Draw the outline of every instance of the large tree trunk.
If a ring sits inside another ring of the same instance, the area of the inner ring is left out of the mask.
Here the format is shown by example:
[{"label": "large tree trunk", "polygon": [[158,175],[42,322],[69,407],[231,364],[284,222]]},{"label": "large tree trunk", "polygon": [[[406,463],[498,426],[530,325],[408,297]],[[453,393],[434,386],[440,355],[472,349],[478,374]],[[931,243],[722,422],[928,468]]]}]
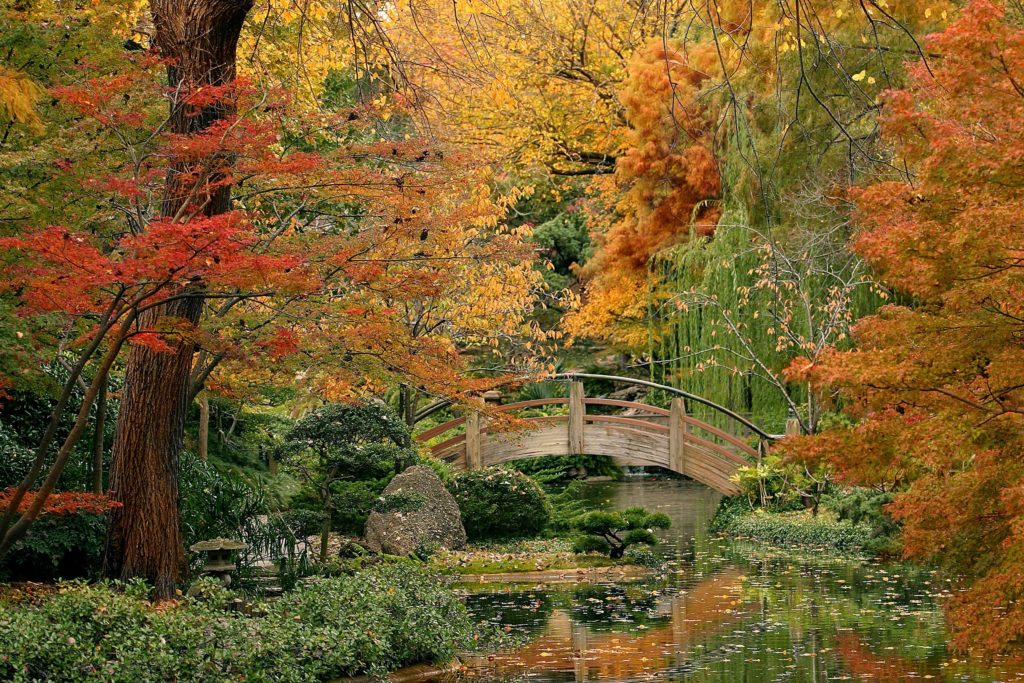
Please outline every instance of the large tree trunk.
[{"label": "large tree trunk", "polygon": [[[123,505],[111,514],[106,560],[108,574],[122,578],[142,577],[154,583],[154,598],[171,598],[181,573],[183,556],[178,508],[178,465],[182,443],[194,343],[185,339],[171,340],[172,352],[160,352],[141,345],[133,348],[128,358],[124,389],[117,420],[110,473],[110,496]],[[179,96],[172,97],[170,123],[171,132],[186,134],[198,132],[233,112],[229,103],[219,103],[197,111],[182,104],[182,95],[198,87],[231,83],[235,77],[236,47],[241,28],[253,0],[154,0],[151,4],[155,29],[155,45],[168,61],[168,81]],[[230,209],[230,189],[226,187],[196,192],[188,164],[176,163],[170,169],[162,208],[164,216],[222,213]],[[195,324],[200,320],[203,306],[202,283],[170,293],[177,298],[140,316],[142,328],[160,327],[164,317]]]},{"label": "large tree trunk", "polygon": [[[111,497],[123,505],[111,511],[107,555],[107,573],[122,578],[143,577],[154,584],[154,596],[162,599],[173,596],[183,563],[183,554],[178,506],[178,467],[187,407],[186,398],[194,348],[191,343],[179,343],[174,352],[161,352],[139,345],[132,348],[128,358],[123,392],[114,441],[109,484]],[[149,328],[162,316],[174,316],[194,324],[199,321],[202,305],[201,295],[183,298],[145,313],[139,322]]]}]

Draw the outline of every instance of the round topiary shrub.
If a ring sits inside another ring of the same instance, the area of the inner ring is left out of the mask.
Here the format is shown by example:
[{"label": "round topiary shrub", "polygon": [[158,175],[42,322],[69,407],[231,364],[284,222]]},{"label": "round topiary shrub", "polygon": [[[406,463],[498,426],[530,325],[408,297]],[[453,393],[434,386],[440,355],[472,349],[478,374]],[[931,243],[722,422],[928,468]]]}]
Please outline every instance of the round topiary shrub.
[{"label": "round topiary shrub", "polygon": [[458,503],[468,539],[473,540],[535,536],[550,522],[551,508],[544,492],[538,484],[528,476],[513,470],[491,467],[457,474],[448,484],[448,488]]}]

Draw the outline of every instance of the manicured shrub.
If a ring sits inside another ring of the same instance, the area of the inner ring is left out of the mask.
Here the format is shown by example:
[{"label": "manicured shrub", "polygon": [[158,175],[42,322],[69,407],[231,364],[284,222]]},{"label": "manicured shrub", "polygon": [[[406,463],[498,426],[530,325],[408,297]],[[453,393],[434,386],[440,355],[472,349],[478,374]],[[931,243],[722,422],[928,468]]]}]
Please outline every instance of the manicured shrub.
[{"label": "manicured shrub", "polygon": [[460,473],[447,485],[459,505],[464,527],[470,540],[537,536],[547,525],[551,516],[551,509],[545,494],[539,485],[529,477],[517,471],[493,467]]},{"label": "manicured shrub", "polygon": [[221,609],[228,596],[211,585],[200,592],[203,598],[187,599],[178,604],[156,607],[144,600],[147,588],[144,584],[62,584],[55,593],[36,600],[0,601],[0,680],[25,681],[234,681],[316,682],[363,673],[378,675],[405,665],[425,661],[447,661],[472,639],[472,625],[463,605],[449,588],[421,569],[403,564],[372,568],[352,577],[318,578],[262,606],[259,617]]},{"label": "manicured shrub", "polygon": [[886,510],[886,506],[894,500],[895,496],[893,492],[861,488],[855,488],[832,496],[828,500],[829,507],[834,510],[840,519],[859,525],[867,525],[871,530],[871,537],[863,548],[874,555],[897,556],[901,554],[900,525]]},{"label": "manicured shrub", "polygon": [[607,553],[613,559],[623,558],[627,547],[638,545],[656,545],[658,540],[653,533],[653,529],[667,529],[671,524],[670,518],[663,513],[652,513],[641,507],[632,507],[620,512],[594,511],[582,515],[573,521],[573,528],[581,533],[574,543],[574,551],[578,553],[595,552]]}]

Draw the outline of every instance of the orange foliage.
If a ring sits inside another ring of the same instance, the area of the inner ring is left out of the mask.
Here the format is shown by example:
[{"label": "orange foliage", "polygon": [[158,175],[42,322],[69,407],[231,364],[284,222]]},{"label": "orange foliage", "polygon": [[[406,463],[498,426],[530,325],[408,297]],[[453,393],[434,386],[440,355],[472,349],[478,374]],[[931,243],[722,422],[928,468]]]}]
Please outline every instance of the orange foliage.
[{"label": "orange foliage", "polygon": [[[315,395],[338,397],[402,380],[431,393],[460,398],[465,388],[466,349],[495,354],[532,345],[532,356],[550,336],[528,320],[543,282],[525,231],[509,230],[499,222],[507,205],[492,195],[489,174],[463,149],[409,136],[382,137],[381,129],[397,107],[382,115],[373,104],[357,103],[344,110],[309,113],[295,109],[281,92],[264,92],[245,80],[180,95],[195,107],[229,101],[237,112],[192,135],[170,134],[164,125],[166,95],[154,71],[161,65],[146,57],[114,75],[93,76],[85,67],[79,83],[53,89],[58,103],[79,115],[67,136],[92,140],[52,171],[85,191],[88,199],[67,198],[72,204],[97,207],[97,215],[81,218],[69,211],[67,226],[20,226],[16,236],[0,238],[0,253],[6,276],[0,291],[19,297],[18,314],[47,326],[57,318],[80,335],[76,348],[110,331],[93,323],[106,317],[119,324],[137,311],[155,306],[188,284],[200,283],[208,305],[200,328],[162,323],[161,329],[127,328],[127,343],[168,351],[174,338],[193,337],[200,346],[196,375],[211,368],[211,386],[235,397],[271,384],[294,385]],[[190,200],[175,216],[161,216],[159,203],[167,180],[166,165],[137,159],[172,159],[190,169],[174,177]],[[207,217],[201,208],[212,192],[223,185],[233,187],[234,210]],[[110,216],[108,205],[121,207],[127,218]],[[100,158],[94,151],[99,143],[108,151]],[[49,345],[49,337],[24,341]]]},{"label": "orange foliage", "polygon": [[[47,498],[41,513],[60,516],[78,514],[102,514],[116,507],[120,507],[121,503],[111,500],[107,495],[73,491],[50,494]],[[30,491],[19,502],[16,512],[21,514],[28,510],[35,498],[35,492]],[[15,488],[10,488],[0,492],[0,509],[6,508],[15,494]]]},{"label": "orange foliage", "polygon": [[643,314],[635,308],[646,301],[647,265],[652,254],[693,234],[711,235],[721,213],[714,203],[721,191],[718,164],[711,149],[714,114],[698,96],[707,73],[700,61],[711,59],[711,54],[700,48],[687,53],[666,47],[659,41],[637,52],[630,64],[627,81],[620,94],[628,126],[623,133],[624,149],[617,163],[613,184],[602,193],[606,203],[614,205],[616,219],[596,236],[599,249],[582,273],[588,278],[587,296],[580,312],[569,319],[570,330],[629,344],[630,338],[615,328]]},{"label": "orange foliage", "polygon": [[887,306],[855,327],[856,350],[826,353],[814,366],[800,359],[790,367],[794,376],[842,389],[852,402],[851,412],[861,421],[852,431],[792,444],[805,458],[826,457],[858,483],[875,484],[897,471],[910,480],[909,488],[897,498],[891,510],[904,524],[905,551],[911,557],[939,560],[964,577],[965,587],[951,600],[949,615],[958,647],[989,652],[1019,648],[1024,642],[1024,353],[1024,248],[1020,208],[1024,202],[1024,30],[1004,16],[1003,5],[989,0],[974,0],[946,30],[927,39],[926,51],[942,56],[911,66],[907,90],[885,94],[883,130],[914,174],[913,182],[881,182],[863,189],[857,197],[860,230],[854,245],[888,284],[913,297],[913,304]]}]

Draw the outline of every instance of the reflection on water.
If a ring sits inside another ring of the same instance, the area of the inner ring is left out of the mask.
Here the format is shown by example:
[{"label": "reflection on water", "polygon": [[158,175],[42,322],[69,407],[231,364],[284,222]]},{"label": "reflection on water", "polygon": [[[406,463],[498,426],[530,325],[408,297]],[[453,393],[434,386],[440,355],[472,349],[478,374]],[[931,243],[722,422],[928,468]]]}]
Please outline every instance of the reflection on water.
[{"label": "reflection on water", "polygon": [[590,485],[589,497],[619,508],[637,504],[668,513],[675,523],[664,546],[672,558],[668,574],[637,583],[600,585],[555,585],[490,587],[467,595],[467,605],[479,618],[524,634],[530,642],[516,651],[464,658],[467,679],[501,681],[766,681],[902,680],[985,681],[1024,680],[1024,670],[1003,664],[985,667],[949,656],[938,600],[946,587],[930,572],[898,565],[777,552],[709,539],[705,529],[718,501],[717,494],[691,482],[663,481]]}]

